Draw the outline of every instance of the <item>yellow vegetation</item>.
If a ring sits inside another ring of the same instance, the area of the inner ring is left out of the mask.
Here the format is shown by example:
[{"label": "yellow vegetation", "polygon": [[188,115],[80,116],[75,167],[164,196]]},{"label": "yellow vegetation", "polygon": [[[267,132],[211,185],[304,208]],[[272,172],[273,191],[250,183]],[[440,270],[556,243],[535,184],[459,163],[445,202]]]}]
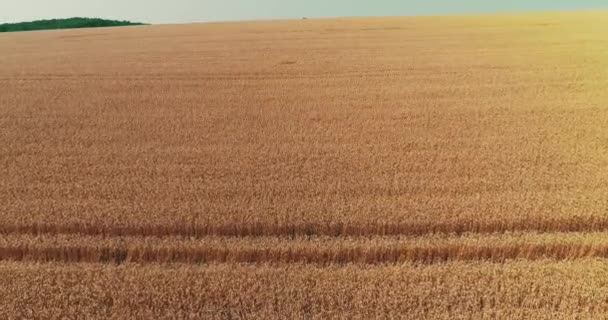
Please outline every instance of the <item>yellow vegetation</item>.
[{"label": "yellow vegetation", "polygon": [[603,319],[608,309],[608,267],[604,260],[583,260],[569,262],[517,261],[506,264],[482,262],[456,262],[435,265],[339,266],[318,267],[310,265],[294,264],[270,266],[263,264],[256,265],[214,264],[202,268],[188,265],[161,266],[157,265],[127,265],[117,266],[78,264],[0,264],[0,281],[3,311],[8,312],[16,318],[57,318],[84,315],[88,318],[201,319],[372,319],[380,318],[431,319],[557,319],[562,318]]},{"label": "yellow vegetation", "polygon": [[15,318],[81,317],[86,318],[364,318],[589,318],[607,314],[604,259],[608,256],[608,71],[607,12],[440,17],[340,19],[229,23],[0,34],[0,286],[0,312]]}]

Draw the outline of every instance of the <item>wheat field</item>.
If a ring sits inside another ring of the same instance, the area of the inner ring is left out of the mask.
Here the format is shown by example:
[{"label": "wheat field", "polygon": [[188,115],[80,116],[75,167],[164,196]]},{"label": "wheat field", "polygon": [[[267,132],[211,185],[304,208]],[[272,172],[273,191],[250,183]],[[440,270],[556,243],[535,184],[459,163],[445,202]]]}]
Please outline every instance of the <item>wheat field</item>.
[{"label": "wheat field", "polygon": [[197,319],[608,319],[608,24],[608,11],[435,17],[357,18],[148,26],[0,34],[0,313],[4,318]]}]

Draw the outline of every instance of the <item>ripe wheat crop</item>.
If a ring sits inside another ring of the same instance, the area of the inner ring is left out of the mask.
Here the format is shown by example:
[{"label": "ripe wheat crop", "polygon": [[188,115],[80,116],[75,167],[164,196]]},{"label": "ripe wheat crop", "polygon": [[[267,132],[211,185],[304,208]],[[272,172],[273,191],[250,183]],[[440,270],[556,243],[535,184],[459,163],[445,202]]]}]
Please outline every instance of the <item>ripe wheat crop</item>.
[{"label": "ripe wheat crop", "polygon": [[608,45],[605,11],[536,14],[402,18],[370,18],[148,26],[97,30],[68,30],[0,35],[0,288],[0,312],[8,318],[190,318],[194,319],[379,318],[598,318],[608,313],[605,260],[608,256]]}]

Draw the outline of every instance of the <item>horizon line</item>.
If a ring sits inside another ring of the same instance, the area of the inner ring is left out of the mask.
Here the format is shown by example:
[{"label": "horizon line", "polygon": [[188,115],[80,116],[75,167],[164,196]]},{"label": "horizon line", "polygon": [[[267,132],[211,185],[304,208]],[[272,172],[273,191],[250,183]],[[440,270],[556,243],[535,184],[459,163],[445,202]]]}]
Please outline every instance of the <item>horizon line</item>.
[{"label": "horizon line", "polygon": [[288,17],[276,17],[278,18],[267,17],[257,18],[204,20],[196,20],[180,22],[154,22],[134,20],[122,18],[116,18],[100,16],[72,16],[41,18],[32,20],[10,21],[0,21],[0,24],[8,24],[23,23],[54,19],[59,20],[64,19],[79,18],[98,19],[120,21],[127,21],[135,23],[142,23],[146,25],[174,25],[197,24],[234,23],[240,23],[286,21],[311,20],[329,20],[352,19],[389,18],[404,18],[461,17],[486,16],[509,16],[539,14],[578,13],[597,13],[608,12],[608,8],[589,8],[585,9],[559,9],[537,10],[521,10],[499,11],[477,11],[442,14],[382,15],[355,15],[333,16],[314,16]]}]

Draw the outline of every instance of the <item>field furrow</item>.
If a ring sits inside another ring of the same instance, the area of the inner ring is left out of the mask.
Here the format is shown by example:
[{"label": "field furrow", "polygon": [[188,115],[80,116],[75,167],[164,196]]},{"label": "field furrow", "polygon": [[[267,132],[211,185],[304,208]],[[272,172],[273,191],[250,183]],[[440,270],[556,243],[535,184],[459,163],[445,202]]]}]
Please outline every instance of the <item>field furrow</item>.
[{"label": "field furrow", "polygon": [[515,233],[511,234],[488,235],[470,234],[459,236],[393,237],[256,237],[233,238],[221,237],[209,237],[197,239],[180,237],[110,237],[49,235],[45,236],[30,236],[16,235],[0,237],[0,260],[15,261],[78,263],[176,263],[197,264],[220,263],[305,263],[325,265],[340,264],[377,264],[416,263],[428,264],[458,261],[483,261],[504,263],[510,260],[569,260],[585,258],[608,258],[608,233],[563,233],[549,234]]},{"label": "field furrow", "polygon": [[121,236],[155,236],[160,237],[167,236],[200,237],[213,236],[240,237],[265,236],[328,236],[332,237],[353,236],[420,236],[438,234],[455,234],[476,233],[483,234],[525,232],[547,233],[564,232],[597,232],[608,231],[608,217],[565,216],[557,218],[544,218],[517,220],[511,218],[492,221],[461,220],[452,222],[447,221],[439,222],[415,222],[398,224],[390,223],[368,223],[364,225],[357,223],[324,224],[318,223],[295,224],[283,223],[257,223],[253,224],[243,223],[199,225],[193,224],[174,224],[152,225],[141,223],[130,225],[110,225],[83,223],[44,224],[36,223],[29,225],[16,225],[6,224],[0,226],[0,234],[25,234],[42,235],[47,234]]}]

